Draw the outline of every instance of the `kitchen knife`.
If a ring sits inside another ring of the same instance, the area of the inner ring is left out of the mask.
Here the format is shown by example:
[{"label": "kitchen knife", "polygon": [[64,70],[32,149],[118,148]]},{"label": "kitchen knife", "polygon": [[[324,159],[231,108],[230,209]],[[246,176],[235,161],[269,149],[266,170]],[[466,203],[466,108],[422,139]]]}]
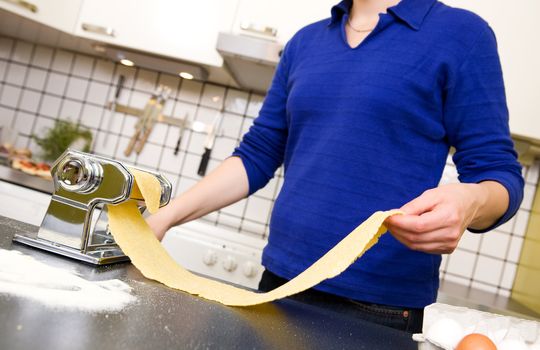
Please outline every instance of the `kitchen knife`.
[{"label": "kitchen knife", "polygon": [[124,75],[120,75],[117,83],[115,95],[114,99],[111,104],[110,107],[109,118],[107,128],[103,142],[103,143],[104,148],[107,144],[107,143],[112,126],[112,121],[114,117],[116,107],[125,79]]},{"label": "kitchen knife", "polygon": [[190,125],[191,117],[190,119],[189,114],[185,113],[187,114],[184,117],[183,122],[179,128],[179,136],[177,141],[176,146],[174,150],[174,154],[175,156],[178,155],[182,138],[185,128]]},{"label": "kitchen knife", "polygon": [[202,156],[200,164],[199,163],[198,174],[200,176],[205,176],[207,167],[215,141],[218,131],[220,127],[223,116],[223,109],[216,116],[208,131],[208,133],[205,142],[205,150]]}]

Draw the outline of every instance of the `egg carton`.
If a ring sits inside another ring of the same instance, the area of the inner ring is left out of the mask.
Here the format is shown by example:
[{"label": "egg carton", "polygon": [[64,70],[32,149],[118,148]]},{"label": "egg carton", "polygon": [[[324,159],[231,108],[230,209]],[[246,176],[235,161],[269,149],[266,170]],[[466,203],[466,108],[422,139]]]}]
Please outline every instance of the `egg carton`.
[{"label": "egg carton", "polygon": [[421,343],[418,349],[427,350],[433,350],[437,349],[454,350],[459,341],[466,335],[472,333],[480,333],[490,338],[497,346],[498,350],[540,350],[540,322],[507,316],[461,307],[439,303],[435,303],[425,307],[422,334],[414,334],[413,339]]}]

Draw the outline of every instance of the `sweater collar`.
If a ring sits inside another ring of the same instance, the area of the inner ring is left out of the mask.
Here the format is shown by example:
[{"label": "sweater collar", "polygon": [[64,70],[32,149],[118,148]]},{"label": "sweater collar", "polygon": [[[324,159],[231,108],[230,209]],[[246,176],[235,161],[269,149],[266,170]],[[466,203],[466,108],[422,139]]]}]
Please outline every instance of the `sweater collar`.
[{"label": "sweater collar", "polygon": [[[436,0],[401,0],[397,5],[390,7],[387,11],[404,22],[414,30],[419,30],[424,20],[431,8],[436,2]],[[331,8],[331,18],[328,25],[333,25],[334,23],[339,22],[345,13],[349,13],[353,0],[343,0],[339,3]]]}]

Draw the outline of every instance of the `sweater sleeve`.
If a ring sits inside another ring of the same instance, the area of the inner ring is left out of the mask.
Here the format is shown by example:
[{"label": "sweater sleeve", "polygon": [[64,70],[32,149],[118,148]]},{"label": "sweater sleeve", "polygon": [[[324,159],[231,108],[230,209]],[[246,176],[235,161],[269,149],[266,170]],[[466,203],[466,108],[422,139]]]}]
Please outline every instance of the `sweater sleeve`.
[{"label": "sweater sleeve", "polygon": [[250,195],[266,185],[283,162],[287,135],[286,105],[288,95],[287,86],[290,55],[290,41],[285,47],[271,84],[258,116],[249,130],[244,136],[239,146],[234,150],[233,155],[240,157],[246,170],[249,182],[249,191]]},{"label": "sweater sleeve", "polygon": [[509,195],[509,207],[502,217],[492,226],[483,230],[469,230],[473,232],[486,232],[508,221],[517,212],[523,197],[524,181],[510,135],[503,77],[494,34],[490,27],[486,24],[478,39],[445,89],[444,120],[450,144],[456,149],[453,159],[458,171],[460,181],[466,183],[477,183],[488,180],[497,181],[505,187]]}]

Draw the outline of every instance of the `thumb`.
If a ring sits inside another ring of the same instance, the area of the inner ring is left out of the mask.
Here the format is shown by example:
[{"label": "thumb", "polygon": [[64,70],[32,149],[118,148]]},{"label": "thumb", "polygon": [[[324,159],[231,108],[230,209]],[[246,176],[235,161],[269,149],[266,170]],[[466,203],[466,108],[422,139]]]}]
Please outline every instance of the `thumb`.
[{"label": "thumb", "polygon": [[399,209],[406,213],[404,214],[413,215],[420,215],[424,213],[432,210],[438,203],[438,201],[435,195],[432,191],[428,190],[421,195],[412,200],[404,205]]}]

